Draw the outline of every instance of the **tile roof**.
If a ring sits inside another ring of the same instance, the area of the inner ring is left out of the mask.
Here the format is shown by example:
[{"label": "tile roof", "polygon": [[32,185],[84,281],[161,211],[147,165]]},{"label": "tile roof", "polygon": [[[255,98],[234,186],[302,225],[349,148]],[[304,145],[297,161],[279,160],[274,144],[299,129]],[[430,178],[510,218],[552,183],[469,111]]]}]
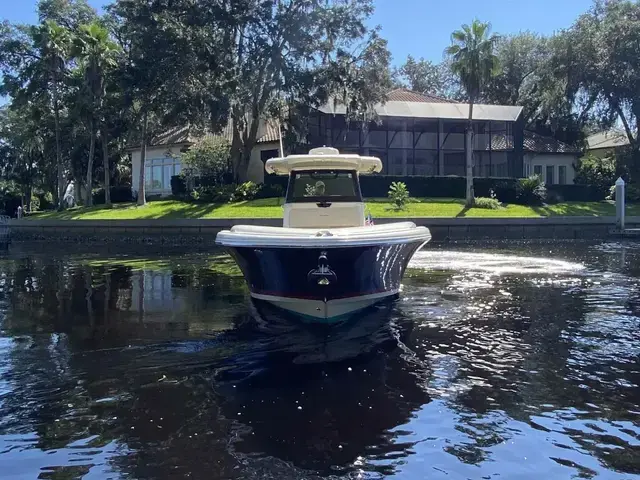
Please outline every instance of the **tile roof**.
[{"label": "tile roof", "polygon": [[430,94],[420,93],[403,88],[399,88],[389,92],[387,101],[423,102],[421,103],[458,103],[452,100]]},{"label": "tile roof", "polygon": [[[524,131],[523,148],[524,152],[539,153],[580,153],[580,150],[565,143],[557,140],[551,137],[546,137],[531,131]],[[493,151],[512,150],[514,147],[514,141],[513,136],[509,135],[499,134],[491,134],[491,148]],[[487,145],[487,150],[490,148]]]},{"label": "tile roof", "polygon": [[[173,127],[153,137],[150,141],[149,146],[158,146],[182,144],[190,145],[196,142],[200,137],[192,134],[192,129],[188,126]],[[274,122],[267,122],[264,128],[263,135],[257,139],[257,143],[279,142],[278,124]],[[230,121],[219,134],[206,133],[205,136],[221,136],[230,141],[232,140],[232,126]]]},{"label": "tile roof", "polygon": [[524,144],[523,146],[525,151],[537,153],[580,153],[579,149],[563,142],[557,140],[551,137],[546,137],[530,131],[524,131]]},{"label": "tile roof", "polygon": [[603,131],[590,136],[586,140],[588,149],[591,150],[607,148],[612,148],[629,145],[629,140],[625,133],[615,130],[610,131]]},{"label": "tile roof", "polygon": [[170,145],[187,143],[191,143],[190,136],[190,130],[189,126],[180,126],[176,127],[173,127],[153,137],[149,141],[149,145],[151,146]]},{"label": "tile roof", "polygon": [[499,151],[506,150],[510,150],[514,149],[514,140],[512,135],[498,134],[491,134],[491,143],[486,145],[486,150]]}]

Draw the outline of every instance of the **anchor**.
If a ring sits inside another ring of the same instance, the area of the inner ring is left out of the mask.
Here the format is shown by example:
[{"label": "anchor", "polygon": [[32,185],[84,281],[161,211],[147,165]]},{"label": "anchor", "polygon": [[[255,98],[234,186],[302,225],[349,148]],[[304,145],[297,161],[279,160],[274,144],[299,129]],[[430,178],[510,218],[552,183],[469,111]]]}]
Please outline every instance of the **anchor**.
[{"label": "anchor", "polygon": [[327,286],[333,283],[337,283],[337,275],[330,268],[328,264],[326,251],[322,251],[319,256],[318,261],[318,269],[312,269],[308,274],[308,281],[322,286]]}]

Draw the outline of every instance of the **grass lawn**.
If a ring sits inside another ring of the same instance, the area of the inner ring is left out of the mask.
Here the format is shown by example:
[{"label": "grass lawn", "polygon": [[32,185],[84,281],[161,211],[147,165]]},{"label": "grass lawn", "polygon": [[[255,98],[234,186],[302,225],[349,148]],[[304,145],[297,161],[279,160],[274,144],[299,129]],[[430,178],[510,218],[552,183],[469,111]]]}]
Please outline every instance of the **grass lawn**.
[{"label": "grass lawn", "polygon": [[[282,199],[262,199],[231,204],[211,204],[189,203],[173,200],[158,200],[149,202],[146,206],[140,207],[130,203],[116,204],[110,209],[101,205],[88,208],[79,207],[60,212],[52,211],[42,212],[31,215],[27,218],[66,220],[79,219],[88,220],[131,219],[225,218],[282,218]],[[569,202],[541,207],[531,207],[519,205],[510,205],[498,210],[476,209],[465,209],[463,200],[440,198],[435,199],[419,198],[408,204],[406,210],[396,211],[386,199],[368,199],[367,204],[374,219],[382,217],[532,217],[561,215],[572,216],[592,216],[615,215],[615,205],[609,202]],[[627,206],[627,215],[640,215],[640,205]]]}]

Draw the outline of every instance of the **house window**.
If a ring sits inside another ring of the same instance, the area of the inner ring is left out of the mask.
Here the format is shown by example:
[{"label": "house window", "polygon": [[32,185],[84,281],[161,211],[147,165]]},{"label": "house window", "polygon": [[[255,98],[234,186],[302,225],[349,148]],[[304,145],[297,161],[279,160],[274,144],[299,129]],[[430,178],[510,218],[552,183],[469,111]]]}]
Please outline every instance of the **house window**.
[{"label": "house window", "polygon": [[549,185],[555,184],[554,183],[554,166],[550,165],[552,166],[546,166],[546,176],[545,183]]},{"label": "house window", "polygon": [[524,175],[525,177],[529,177],[530,176],[530,172],[531,168],[529,167],[531,167],[529,163],[525,163],[524,166]]},{"label": "house window", "polygon": [[145,160],[145,186],[148,191],[171,191],[171,177],[179,174],[181,170],[180,160],[175,158],[167,157],[169,158],[158,158]]},{"label": "house window", "polygon": [[566,184],[566,169],[567,167],[563,165],[559,165],[561,166],[558,166],[558,183],[561,184]]},{"label": "house window", "polygon": [[538,176],[538,177],[542,178],[542,166],[540,165],[534,165],[533,170],[534,175]]}]

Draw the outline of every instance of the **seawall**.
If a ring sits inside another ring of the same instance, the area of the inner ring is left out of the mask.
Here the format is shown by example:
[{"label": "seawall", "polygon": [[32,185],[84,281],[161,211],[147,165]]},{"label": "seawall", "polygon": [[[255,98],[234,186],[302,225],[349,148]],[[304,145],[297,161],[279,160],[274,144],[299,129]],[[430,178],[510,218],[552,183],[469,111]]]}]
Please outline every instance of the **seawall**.
[{"label": "seawall", "polygon": [[[123,243],[177,245],[199,244],[203,245],[214,244],[216,233],[237,224],[245,224],[271,226],[282,226],[282,219],[260,219],[163,219],[141,220],[57,220],[13,219],[9,222],[12,242],[94,243],[99,244]],[[585,240],[604,239],[615,235],[615,217],[568,217],[558,216],[535,218],[445,218],[441,217],[419,218],[376,218],[375,223],[385,223],[401,221],[411,221],[419,225],[427,226],[431,231],[434,242],[487,240],[527,240],[580,239]],[[627,228],[640,228],[640,217],[627,217]]]}]

